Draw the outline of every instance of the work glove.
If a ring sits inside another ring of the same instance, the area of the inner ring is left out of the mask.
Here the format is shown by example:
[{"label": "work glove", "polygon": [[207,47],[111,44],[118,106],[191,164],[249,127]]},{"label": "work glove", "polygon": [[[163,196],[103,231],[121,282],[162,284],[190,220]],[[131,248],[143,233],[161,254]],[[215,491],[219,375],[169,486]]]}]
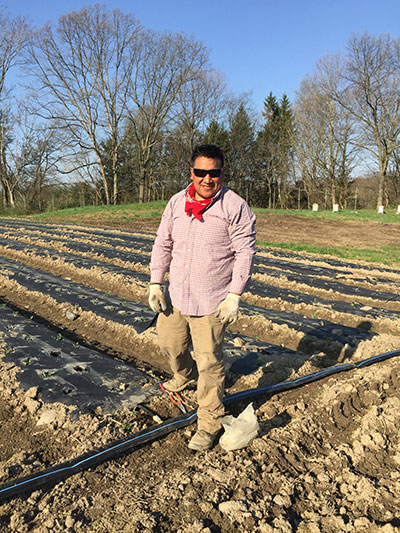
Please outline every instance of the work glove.
[{"label": "work glove", "polygon": [[160,284],[154,283],[155,284],[150,284],[149,289],[149,305],[153,312],[157,313],[167,311],[167,305],[165,297]]},{"label": "work glove", "polygon": [[224,299],[218,307],[215,315],[221,319],[222,323],[228,322],[228,324],[235,322],[238,317],[239,303],[240,299],[240,295],[232,293],[228,293],[227,297]]}]

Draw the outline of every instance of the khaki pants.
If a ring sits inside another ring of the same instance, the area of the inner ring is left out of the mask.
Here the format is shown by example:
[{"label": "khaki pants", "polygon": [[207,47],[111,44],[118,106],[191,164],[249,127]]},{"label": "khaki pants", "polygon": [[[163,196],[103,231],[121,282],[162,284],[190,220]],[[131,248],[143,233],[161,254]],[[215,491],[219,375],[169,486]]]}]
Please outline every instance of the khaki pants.
[{"label": "khaki pants", "polygon": [[[169,357],[170,365],[174,376],[179,376],[185,379],[194,379],[198,376],[197,392],[198,410],[198,428],[211,433],[217,432],[222,426],[221,420],[224,414],[224,407],[222,403],[224,388],[225,373],[222,349],[226,324],[222,324],[220,319],[213,314],[202,316],[186,316],[181,314],[179,310],[173,308],[168,315],[160,313],[157,323],[158,341],[162,354]],[[192,341],[195,363],[189,351],[190,341]]]}]

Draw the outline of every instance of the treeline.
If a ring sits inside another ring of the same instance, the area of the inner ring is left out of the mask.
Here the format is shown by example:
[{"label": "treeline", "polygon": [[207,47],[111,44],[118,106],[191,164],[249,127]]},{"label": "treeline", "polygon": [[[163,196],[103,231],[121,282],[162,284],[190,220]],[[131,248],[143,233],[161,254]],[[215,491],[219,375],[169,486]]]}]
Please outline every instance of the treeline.
[{"label": "treeline", "polygon": [[[221,74],[211,66],[207,47],[189,35],[145,29],[133,15],[96,4],[61,16],[56,24],[34,29],[24,17],[10,18],[5,10],[0,11],[0,185],[2,206],[27,210],[41,210],[92,204],[112,204],[166,199],[188,183],[191,151],[196,144],[206,142],[218,144],[225,152],[227,183],[252,205],[273,208],[310,208],[315,202],[327,210],[337,203],[341,209],[400,204],[400,40],[387,35],[377,37],[367,34],[352,36],[343,55],[329,55],[319,60],[313,73],[306,76],[298,90],[295,101],[267,93],[261,113],[255,111],[249,94],[234,95],[230,93]],[[353,179],[360,168],[369,179],[365,191],[361,179]]]}]

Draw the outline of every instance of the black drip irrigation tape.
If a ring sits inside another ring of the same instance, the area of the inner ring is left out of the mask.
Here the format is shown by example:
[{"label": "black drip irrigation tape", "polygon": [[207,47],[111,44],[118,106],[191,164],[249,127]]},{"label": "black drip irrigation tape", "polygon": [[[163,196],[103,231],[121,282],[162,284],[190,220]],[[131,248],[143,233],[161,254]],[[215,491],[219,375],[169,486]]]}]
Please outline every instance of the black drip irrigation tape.
[{"label": "black drip irrigation tape", "polygon": [[[123,440],[115,441],[104,448],[89,452],[74,459],[49,468],[40,472],[26,476],[0,486],[0,501],[20,496],[25,492],[36,490],[46,485],[54,484],[74,474],[114,458],[167,435],[172,432],[187,426],[195,422],[197,418],[197,411],[188,413],[142,430]],[[300,387],[310,383],[338,373],[368,366],[391,358],[400,355],[400,350],[374,356],[356,363],[347,363],[332,367],[292,380],[264,387],[246,390],[226,397],[223,401],[224,405],[229,405],[233,403],[267,394],[271,395]]]}]

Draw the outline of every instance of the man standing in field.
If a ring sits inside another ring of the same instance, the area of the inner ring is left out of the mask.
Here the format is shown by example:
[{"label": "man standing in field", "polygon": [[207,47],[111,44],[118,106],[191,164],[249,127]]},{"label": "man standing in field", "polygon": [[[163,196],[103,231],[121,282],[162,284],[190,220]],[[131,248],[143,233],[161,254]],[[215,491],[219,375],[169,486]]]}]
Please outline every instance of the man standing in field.
[{"label": "man standing in field", "polygon": [[[222,350],[224,335],[227,325],[237,319],[240,297],[250,277],[255,249],[255,216],[243,199],[224,185],[224,157],[222,151],[214,145],[203,145],[196,148],[192,154],[191,185],[171,198],[163,214],[152,251],[149,305],[154,312],[160,312],[157,323],[158,341],[162,354],[169,357],[173,378],[164,384],[165,390],[178,392],[193,384],[197,377],[198,429],[189,443],[189,448],[195,450],[207,450],[213,446],[216,436],[222,426],[225,371]],[[170,272],[166,294],[162,291],[161,284],[169,266]],[[189,350],[190,342],[193,346],[193,360]]]}]

